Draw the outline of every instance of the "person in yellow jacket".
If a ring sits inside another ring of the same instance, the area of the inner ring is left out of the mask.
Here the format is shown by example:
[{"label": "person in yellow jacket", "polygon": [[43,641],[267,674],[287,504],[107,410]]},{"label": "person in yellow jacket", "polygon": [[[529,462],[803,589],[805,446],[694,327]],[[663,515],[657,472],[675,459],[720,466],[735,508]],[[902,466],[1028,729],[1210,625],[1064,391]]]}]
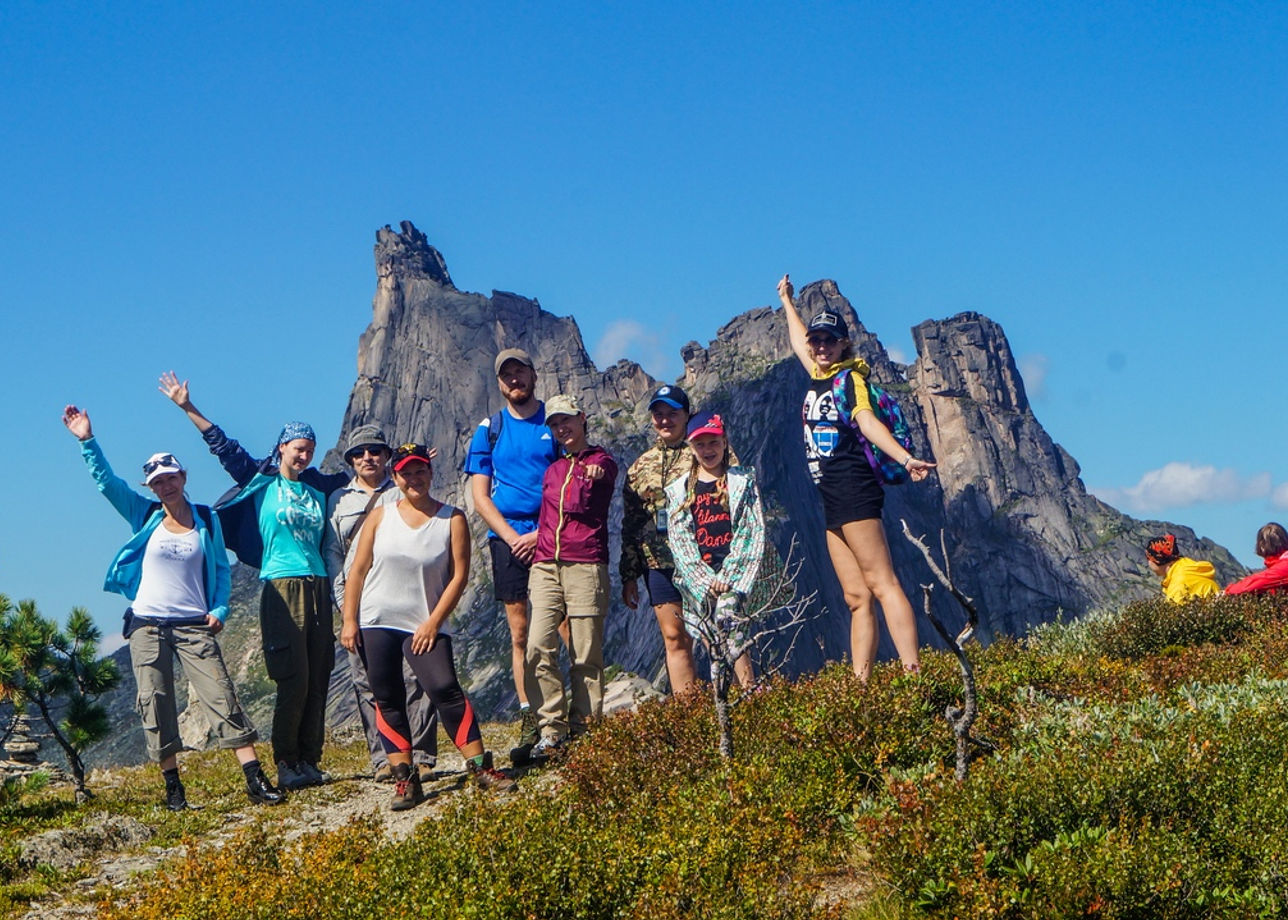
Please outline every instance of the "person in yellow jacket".
[{"label": "person in yellow jacket", "polygon": [[1151,571],[1162,578],[1162,590],[1165,597],[1174,603],[1181,604],[1193,598],[1201,598],[1221,594],[1221,589],[1215,578],[1216,571],[1210,562],[1194,560],[1180,555],[1175,536],[1171,533],[1149,540],[1146,550],[1147,562]]}]

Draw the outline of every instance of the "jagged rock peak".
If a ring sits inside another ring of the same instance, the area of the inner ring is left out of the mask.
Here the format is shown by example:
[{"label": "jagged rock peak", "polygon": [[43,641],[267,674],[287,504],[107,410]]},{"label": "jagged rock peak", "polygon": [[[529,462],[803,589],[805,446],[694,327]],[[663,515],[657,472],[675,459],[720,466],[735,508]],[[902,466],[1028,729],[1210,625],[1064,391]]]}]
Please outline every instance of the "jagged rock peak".
[{"label": "jagged rock peak", "polygon": [[387,225],[376,232],[375,260],[377,275],[381,279],[396,275],[404,279],[423,278],[455,290],[443,257],[439,251],[428,243],[426,235],[417,229],[411,221],[400,221],[401,232],[395,232]]},{"label": "jagged rock peak", "polygon": [[1006,411],[1027,412],[1029,408],[1026,392],[1007,337],[998,323],[978,313],[966,311],[941,321],[926,321],[913,328],[912,333],[918,354],[921,378],[929,393],[935,396],[966,398]]}]

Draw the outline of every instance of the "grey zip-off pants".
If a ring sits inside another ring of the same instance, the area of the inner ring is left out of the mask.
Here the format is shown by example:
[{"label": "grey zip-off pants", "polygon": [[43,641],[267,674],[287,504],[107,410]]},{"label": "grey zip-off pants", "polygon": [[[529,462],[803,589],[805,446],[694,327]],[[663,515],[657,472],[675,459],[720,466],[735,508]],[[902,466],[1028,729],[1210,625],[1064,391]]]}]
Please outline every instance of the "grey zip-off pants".
[{"label": "grey zip-off pants", "polygon": [[129,638],[131,663],[138,690],[137,708],[141,718],[149,757],[158,762],[176,754],[182,749],[175,692],[175,657],[181,662],[198,704],[214,732],[220,748],[231,749],[242,747],[257,740],[258,734],[241,707],[218,645],[209,627],[192,625],[170,626],[138,625]]}]

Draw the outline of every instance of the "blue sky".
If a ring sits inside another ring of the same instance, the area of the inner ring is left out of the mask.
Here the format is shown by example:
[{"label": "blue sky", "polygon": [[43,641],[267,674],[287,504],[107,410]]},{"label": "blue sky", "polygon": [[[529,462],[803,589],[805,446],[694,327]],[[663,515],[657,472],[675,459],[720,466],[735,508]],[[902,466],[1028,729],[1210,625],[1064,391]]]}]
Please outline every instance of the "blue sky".
[{"label": "blue sky", "polygon": [[1224,543],[1248,563],[1256,527],[1288,516],[1288,440],[1279,403],[1288,283],[1288,7],[1281,4],[1154,3],[506,4],[257,5],[8,3],[0,7],[0,323],[10,360],[0,422],[17,455],[0,538],[0,590],[60,615],[80,603],[114,629],[124,602],[99,590],[106,563],[127,532],[95,494],[58,412],[68,400],[88,407],[110,460],[130,475],[153,449],[173,449],[191,465],[194,498],[213,499],[226,484],[186,421],[154,391],[157,374],[171,367],[191,378],[197,404],[259,451],[288,416],[312,420],[324,445],[334,443],[355,371],[356,340],[371,316],[373,230],[411,218],[443,253],[460,289],[518,291],[577,321],[600,366],[630,355],[659,378],[677,375],[684,341],[706,341],[735,312],[774,301],[774,283],[785,270],[799,283],[831,276],[886,345],[911,358],[911,325],[975,309],[1001,322],[1021,360],[1038,419],[1082,465],[1084,481],[1136,516],[1181,521]]}]

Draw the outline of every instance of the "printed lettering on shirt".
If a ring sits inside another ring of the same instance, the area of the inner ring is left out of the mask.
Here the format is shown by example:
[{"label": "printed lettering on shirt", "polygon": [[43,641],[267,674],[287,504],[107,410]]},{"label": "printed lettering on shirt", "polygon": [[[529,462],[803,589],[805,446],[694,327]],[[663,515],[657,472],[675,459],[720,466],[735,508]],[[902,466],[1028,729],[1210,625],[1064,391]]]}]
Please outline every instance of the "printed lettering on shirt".
[{"label": "printed lettering on shirt", "polygon": [[195,542],[185,539],[183,535],[172,537],[163,537],[153,545],[160,556],[168,560],[183,562],[193,555],[199,549]]},{"label": "printed lettering on shirt", "polygon": [[713,565],[718,557],[722,562],[732,541],[731,518],[729,509],[719,499],[714,491],[698,491],[694,497],[695,538],[703,561],[709,565]]},{"label": "printed lettering on shirt", "polygon": [[297,492],[279,480],[277,484],[278,492],[277,522],[289,530],[298,544],[310,544],[322,523],[322,510],[303,487]]}]

